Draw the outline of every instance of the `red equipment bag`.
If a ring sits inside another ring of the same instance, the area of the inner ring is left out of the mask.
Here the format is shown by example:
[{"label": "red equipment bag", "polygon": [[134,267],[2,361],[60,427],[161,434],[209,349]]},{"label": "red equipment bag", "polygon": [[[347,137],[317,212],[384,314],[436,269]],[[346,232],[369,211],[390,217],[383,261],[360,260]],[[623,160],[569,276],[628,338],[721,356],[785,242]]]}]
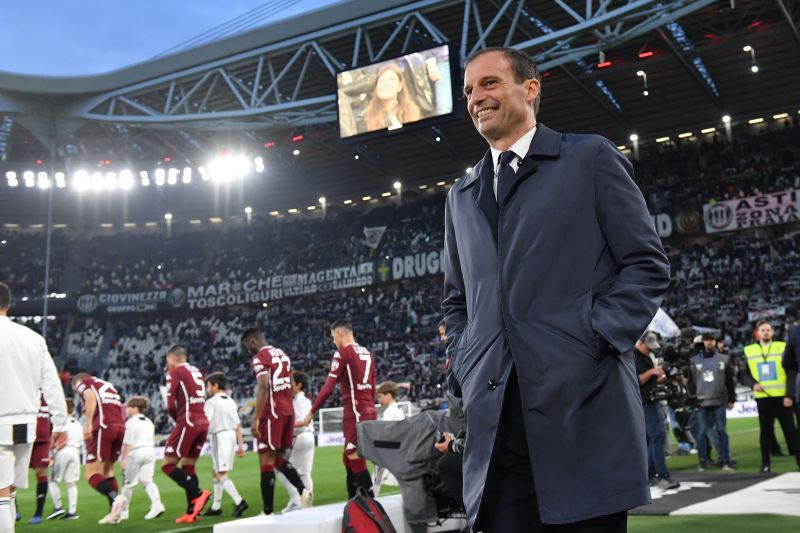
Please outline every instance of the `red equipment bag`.
[{"label": "red equipment bag", "polygon": [[342,524],[342,533],[396,533],[396,530],[381,504],[376,500],[368,495],[363,488],[359,488],[358,494],[348,501],[344,509]]}]

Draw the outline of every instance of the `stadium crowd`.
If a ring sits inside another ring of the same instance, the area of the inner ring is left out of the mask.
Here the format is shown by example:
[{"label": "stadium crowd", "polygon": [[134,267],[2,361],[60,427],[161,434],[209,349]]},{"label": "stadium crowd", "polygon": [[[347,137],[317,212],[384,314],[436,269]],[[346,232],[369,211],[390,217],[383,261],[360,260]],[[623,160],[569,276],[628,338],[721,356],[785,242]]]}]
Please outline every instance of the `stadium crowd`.
[{"label": "stadium crowd", "polygon": [[[311,374],[311,395],[320,385],[333,348],[325,332],[332,318],[350,315],[355,321],[360,341],[377,355],[380,378],[410,383],[409,397],[414,400],[439,396],[443,361],[436,334],[442,278],[433,275],[427,279],[379,284],[359,289],[314,294],[270,303],[265,307],[234,307],[156,315],[141,315],[58,321],[48,334],[53,350],[68,369],[93,368],[131,394],[146,394],[156,406],[161,401],[157,386],[163,381],[162,357],[169,346],[178,341],[186,344],[195,364],[204,372],[220,370],[230,374],[237,398],[252,398],[252,388],[237,335],[250,323],[262,324],[270,341],[292,354],[298,368]],[[78,292],[129,291],[174,287],[192,283],[211,283],[321,269],[440,249],[443,244],[443,197],[440,189],[409,198],[402,204],[392,201],[332,212],[327,219],[254,219],[252,223],[200,229],[175,227],[171,235],[116,232],[91,236],[80,259],[70,247],[77,242],[58,231],[54,240],[52,291],[63,290],[65,262],[78,262]],[[753,322],[747,313],[780,311],[793,317],[798,304],[798,236],[777,228],[711,239],[674,236],[666,241],[674,279],[662,306],[681,327],[698,326],[721,330],[729,346],[740,347],[751,338]],[[794,121],[783,129],[736,137],[732,145],[719,139],[654,146],[636,162],[637,177],[654,213],[663,209],[674,214],[689,204],[696,208],[709,201],[799,186],[797,149],[798,129]],[[41,287],[40,239],[7,231],[3,233],[3,252],[20,256],[26,268],[10,270],[10,264],[0,264],[0,275],[6,278],[17,295],[34,295]],[[386,227],[380,238],[369,242],[364,229]],[[156,423],[163,427],[166,417]]]}]

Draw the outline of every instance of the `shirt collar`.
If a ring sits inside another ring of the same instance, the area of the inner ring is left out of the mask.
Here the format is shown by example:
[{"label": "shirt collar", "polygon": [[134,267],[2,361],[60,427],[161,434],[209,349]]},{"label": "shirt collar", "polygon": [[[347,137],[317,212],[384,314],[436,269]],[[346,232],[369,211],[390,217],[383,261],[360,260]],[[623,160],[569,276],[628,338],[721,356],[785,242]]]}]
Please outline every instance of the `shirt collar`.
[{"label": "shirt collar", "polygon": [[[509,150],[514,152],[520,159],[524,158],[527,154],[537,128],[535,124],[534,127],[517,140],[509,149]],[[493,163],[493,168],[496,170],[498,166],[499,156],[503,151],[490,147]]]}]

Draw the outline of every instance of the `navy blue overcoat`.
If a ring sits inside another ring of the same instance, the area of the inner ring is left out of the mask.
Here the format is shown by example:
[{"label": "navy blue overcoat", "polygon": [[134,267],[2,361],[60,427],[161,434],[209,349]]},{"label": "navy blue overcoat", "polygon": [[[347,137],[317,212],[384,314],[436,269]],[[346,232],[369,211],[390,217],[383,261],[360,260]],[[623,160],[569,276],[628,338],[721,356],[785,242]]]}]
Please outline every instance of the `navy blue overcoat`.
[{"label": "navy blue overcoat", "polygon": [[[464,499],[472,526],[480,507],[506,384],[513,364],[517,371],[524,412],[524,420],[541,519],[546,523],[569,523],[649,504],[645,428],[632,348],[657,311],[669,282],[669,264],[641,193],[634,182],[632,165],[609,140],[595,135],[561,134],[539,124],[529,150],[516,173],[514,187],[499,207],[492,191],[493,170],[490,152],[450,189],[446,202],[444,311],[450,361],[449,387],[457,395],[462,395],[467,428],[464,462]],[[594,335],[595,331],[616,349],[610,350]]]}]

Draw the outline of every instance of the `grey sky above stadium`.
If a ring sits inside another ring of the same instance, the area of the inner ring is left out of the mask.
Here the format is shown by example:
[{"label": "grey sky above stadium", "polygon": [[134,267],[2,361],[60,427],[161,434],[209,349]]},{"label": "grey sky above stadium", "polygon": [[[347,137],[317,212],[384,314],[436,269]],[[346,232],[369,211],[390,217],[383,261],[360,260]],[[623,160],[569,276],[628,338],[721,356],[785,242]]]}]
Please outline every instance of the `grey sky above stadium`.
[{"label": "grey sky above stadium", "polygon": [[116,0],[28,0],[24,2],[3,2],[0,6],[0,18],[3,28],[0,37],[0,71],[28,74],[60,76],[95,74],[114,70],[149,59],[234,19],[245,17],[222,30],[232,31],[247,24],[264,24],[296,15],[335,3],[340,0],[191,0],[142,0],[135,2]]}]

